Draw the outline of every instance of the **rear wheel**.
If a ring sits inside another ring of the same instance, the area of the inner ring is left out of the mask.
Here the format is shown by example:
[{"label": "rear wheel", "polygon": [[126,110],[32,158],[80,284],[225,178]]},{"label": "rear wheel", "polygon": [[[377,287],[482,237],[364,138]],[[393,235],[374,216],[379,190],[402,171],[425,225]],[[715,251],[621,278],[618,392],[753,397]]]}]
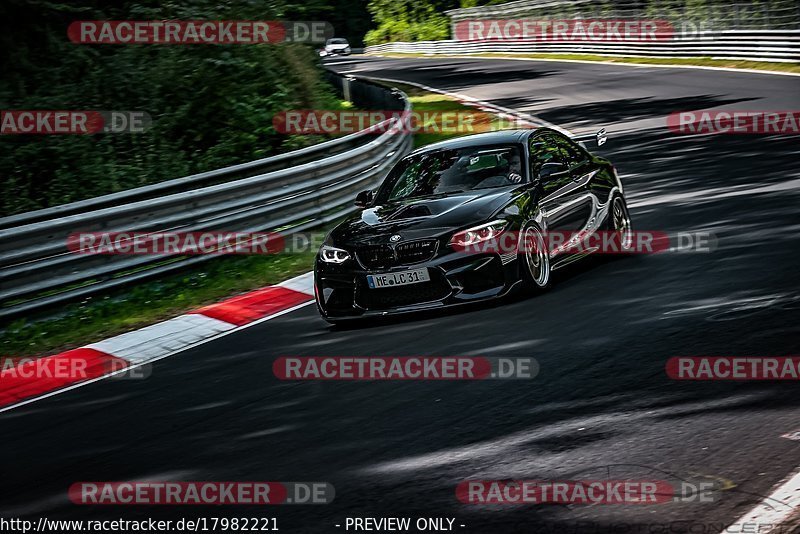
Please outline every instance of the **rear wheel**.
[{"label": "rear wheel", "polygon": [[544,237],[539,227],[535,223],[529,222],[523,228],[520,233],[520,249],[518,255],[522,279],[527,289],[535,291],[544,291],[550,286],[551,273],[550,260]]}]

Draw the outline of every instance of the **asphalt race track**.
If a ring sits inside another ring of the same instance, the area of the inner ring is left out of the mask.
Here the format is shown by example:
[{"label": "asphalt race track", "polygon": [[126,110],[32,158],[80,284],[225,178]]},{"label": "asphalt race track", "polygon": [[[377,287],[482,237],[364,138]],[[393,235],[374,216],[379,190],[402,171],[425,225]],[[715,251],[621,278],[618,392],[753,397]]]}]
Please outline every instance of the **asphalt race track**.
[{"label": "asphalt race track", "polygon": [[[665,376],[665,363],[670,356],[797,356],[800,336],[800,147],[797,136],[724,135],[679,137],[666,128],[665,116],[674,111],[711,108],[778,110],[800,110],[800,77],[707,70],[488,59],[385,59],[354,56],[329,62],[338,71],[413,81],[529,113],[580,134],[607,127],[611,140],[597,152],[612,160],[623,176],[635,229],[671,232],[713,232],[719,247],[711,253],[688,252],[595,259],[556,273],[556,285],[547,294],[470,309],[397,320],[365,328],[330,328],[312,305],[155,363],[147,380],[105,380],[0,415],[3,493],[0,504],[3,516],[63,518],[122,518],[274,515],[284,532],[343,532],[345,517],[452,517],[461,532],[717,532],[743,515],[800,465],[800,443],[781,436],[800,430],[800,397],[795,383],[677,382]],[[65,493],[75,481],[140,480],[330,481],[336,488],[336,501],[325,506],[285,506],[272,509],[173,507],[75,507]],[[535,380],[463,382],[282,382],[273,377],[272,360],[284,356],[534,356],[541,368]],[[458,503],[454,487],[464,479],[611,479],[630,477],[715,482],[714,502],[674,502],[651,506],[477,506]]]}]

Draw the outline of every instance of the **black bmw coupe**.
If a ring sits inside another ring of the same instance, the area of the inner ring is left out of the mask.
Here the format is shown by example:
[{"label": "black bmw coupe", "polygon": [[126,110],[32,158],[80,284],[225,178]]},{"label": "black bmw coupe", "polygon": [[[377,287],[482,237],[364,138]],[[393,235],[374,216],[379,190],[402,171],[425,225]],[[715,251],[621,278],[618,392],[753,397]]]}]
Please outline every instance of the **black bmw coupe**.
[{"label": "black bmw coupe", "polygon": [[[621,182],[611,162],[589,153],[583,145],[554,130],[545,128],[533,130],[510,130],[461,137],[419,148],[400,161],[376,190],[361,192],[355,199],[360,211],[331,230],[316,258],[314,277],[316,299],[321,316],[329,323],[448,306],[501,297],[518,287],[544,291],[550,283],[552,271],[595,251],[591,247],[566,252],[563,241],[553,245],[547,235],[558,231],[570,236],[569,240],[582,240],[600,231],[628,237],[632,229]],[[504,246],[481,247],[489,243],[504,242]],[[597,143],[605,142],[600,132]]]}]

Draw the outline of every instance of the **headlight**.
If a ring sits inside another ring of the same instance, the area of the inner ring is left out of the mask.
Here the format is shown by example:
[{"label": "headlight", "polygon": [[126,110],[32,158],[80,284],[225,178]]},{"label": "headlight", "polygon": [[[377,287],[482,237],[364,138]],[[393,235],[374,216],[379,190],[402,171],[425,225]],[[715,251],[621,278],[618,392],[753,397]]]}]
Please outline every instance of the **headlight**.
[{"label": "headlight", "polygon": [[465,247],[493,239],[502,233],[508,223],[506,220],[496,220],[491,222],[455,233],[449,244],[461,247]]},{"label": "headlight", "polygon": [[338,248],[326,245],[323,245],[320,250],[319,255],[321,260],[327,263],[341,264],[351,258],[350,254],[346,251]]}]

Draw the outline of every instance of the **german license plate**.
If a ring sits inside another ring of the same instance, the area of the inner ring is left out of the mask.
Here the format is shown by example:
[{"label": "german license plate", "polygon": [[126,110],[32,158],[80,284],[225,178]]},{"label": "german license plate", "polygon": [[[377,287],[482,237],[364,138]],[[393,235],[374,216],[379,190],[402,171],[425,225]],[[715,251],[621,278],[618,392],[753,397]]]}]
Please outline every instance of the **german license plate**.
[{"label": "german license plate", "polygon": [[429,273],[427,268],[419,269],[391,273],[367,275],[367,281],[370,288],[375,289],[408,285],[430,281]]}]

